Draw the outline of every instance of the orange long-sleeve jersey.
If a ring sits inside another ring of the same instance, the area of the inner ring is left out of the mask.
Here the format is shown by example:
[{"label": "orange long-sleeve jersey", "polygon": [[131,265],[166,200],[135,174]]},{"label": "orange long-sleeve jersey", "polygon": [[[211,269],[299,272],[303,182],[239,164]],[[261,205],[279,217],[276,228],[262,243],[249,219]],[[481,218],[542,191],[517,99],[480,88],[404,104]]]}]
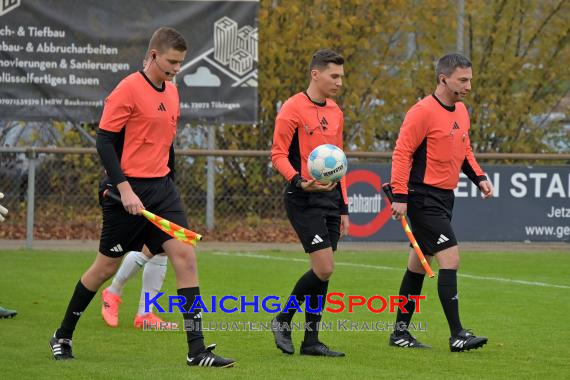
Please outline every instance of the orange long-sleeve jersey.
[{"label": "orange long-sleeve jersey", "polygon": [[169,166],[169,152],[175,136],[177,121],[180,115],[179,95],[176,86],[170,81],[164,82],[161,88],[155,87],[142,71],[131,74],[123,79],[105,100],[105,104],[99,126],[101,130],[117,133],[124,133],[122,143],[117,154],[122,172],[128,177],[149,178],[166,176],[171,170]]},{"label": "orange long-sleeve jersey", "polygon": [[[273,165],[289,183],[298,175],[306,179],[311,178],[307,167],[307,159],[312,150],[321,144],[334,144],[343,150],[343,129],[344,125],[343,112],[333,100],[328,99],[322,104],[313,102],[305,92],[300,92],[288,99],[283,105],[277,116],[276,121],[271,154]],[[345,177],[336,188],[341,191],[343,204],[339,205],[341,214],[348,214],[348,206]]]},{"label": "orange long-sleeve jersey", "polygon": [[408,112],[401,127],[400,132],[392,158],[392,167],[391,182],[394,193],[394,199],[399,202],[407,202],[408,184],[423,184],[446,190],[453,190],[457,185],[461,169],[475,184],[487,179],[477,162],[472,151],[469,136],[470,123],[468,111],[463,103],[459,102],[451,107],[443,105],[433,94],[417,102]]}]

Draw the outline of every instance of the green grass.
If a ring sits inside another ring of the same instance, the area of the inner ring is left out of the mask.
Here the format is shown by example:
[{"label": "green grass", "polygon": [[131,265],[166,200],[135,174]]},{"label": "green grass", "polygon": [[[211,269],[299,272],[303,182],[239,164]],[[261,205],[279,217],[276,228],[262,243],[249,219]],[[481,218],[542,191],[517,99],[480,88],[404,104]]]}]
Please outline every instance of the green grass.
[{"label": "green grass", "polygon": [[[414,321],[424,323],[428,330],[414,334],[422,341],[433,345],[433,349],[418,351],[392,348],[387,345],[389,332],[369,331],[327,331],[321,333],[321,339],[334,349],[344,350],[348,357],[335,359],[283,355],[275,347],[270,332],[205,332],[207,343],[218,342],[217,353],[239,359],[238,367],[230,369],[189,368],[185,364],[186,345],[184,332],[137,331],[132,326],[140,289],[140,276],[127,285],[124,295],[119,329],[105,327],[100,315],[100,299],[98,294],[82,318],[74,337],[75,361],[55,362],[51,358],[47,340],[59,324],[77,280],[93,259],[94,253],[37,251],[0,251],[0,305],[18,310],[18,316],[10,320],[0,320],[0,377],[21,379],[34,378],[98,379],[259,378],[435,378],[561,378],[570,378],[570,318],[570,253],[462,253],[462,273],[474,276],[539,282],[565,286],[561,288],[460,276],[460,308],[463,325],[489,337],[489,344],[481,350],[458,354],[449,352],[448,343],[449,332],[437,295],[436,280],[425,279],[424,292],[428,297]],[[305,254],[284,252],[259,252],[248,254],[201,252],[199,256],[202,295],[271,295],[286,296],[308,265]],[[336,255],[337,265],[328,290],[367,296],[397,294],[407,255],[400,252],[383,253],[342,252]],[[393,322],[394,316],[386,312],[376,315],[360,307],[354,314],[326,314],[324,321]],[[269,321],[270,315],[249,313],[243,314],[205,314],[204,321]],[[170,267],[163,292],[176,295],[174,273]],[[303,332],[294,332],[293,337],[297,351]],[[180,315],[165,315],[166,320],[181,321]],[[303,321],[298,315],[294,321]]]}]

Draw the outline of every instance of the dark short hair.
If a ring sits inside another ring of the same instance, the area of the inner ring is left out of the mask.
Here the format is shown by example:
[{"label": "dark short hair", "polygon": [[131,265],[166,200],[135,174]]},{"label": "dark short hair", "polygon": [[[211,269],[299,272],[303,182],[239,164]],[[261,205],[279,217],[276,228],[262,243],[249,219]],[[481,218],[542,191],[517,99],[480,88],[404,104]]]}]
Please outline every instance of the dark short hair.
[{"label": "dark short hair", "polygon": [[321,49],[314,53],[309,67],[309,71],[316,69],[321,70],[326,68],[329,63],[333,63],[337,65],[344,65],[344,58],[339,54],[332,50],[328,49]]},{"label": "dark short hair", "polygon": [[440,78],[438,77],[442,74],[448,77],[458,68],[468,68],[472,66],[471,61],[466,57],[460,54],[455,53],[445,55],[438,60],[436,67],[436,80],[439,85]]},{"label": "dark short hair", "polygon": [[181,52],[187,51],[187,45],[185,40],[181,33],[174,29],[169,27],[161,27],[154,32],[149,42],[146,57],[152,49],[154,49],[162,53],[171,48]]}]

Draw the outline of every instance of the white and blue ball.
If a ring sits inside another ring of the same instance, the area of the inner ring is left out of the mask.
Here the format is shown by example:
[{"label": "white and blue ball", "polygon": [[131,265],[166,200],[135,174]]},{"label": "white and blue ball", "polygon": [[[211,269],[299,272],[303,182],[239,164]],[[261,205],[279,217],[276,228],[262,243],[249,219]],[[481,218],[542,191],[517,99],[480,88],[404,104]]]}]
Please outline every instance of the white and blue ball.
[{"label": "white and blue ball", "polygon": [[330,144],[324,144],[315,148],[309,155],[307,164],[310,175],[319,182],[324,183],[338,182],[347,172],[348,163],[344,152],[337,146]]}]

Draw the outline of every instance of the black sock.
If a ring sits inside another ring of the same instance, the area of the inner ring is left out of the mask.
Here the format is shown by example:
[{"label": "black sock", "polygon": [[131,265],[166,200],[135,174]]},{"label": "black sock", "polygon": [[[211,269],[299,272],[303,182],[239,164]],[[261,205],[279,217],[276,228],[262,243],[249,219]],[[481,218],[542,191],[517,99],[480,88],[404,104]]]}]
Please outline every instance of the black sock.
[{"label": "black sock", "polygon": [[190,357],[194,357],[205,350],[204,340],[202,330],[202,309],[195,308],[192,312],[188,312],[191,308],[197,296],[200,295],[199,287],[193,287],[191,288],[182,288],[177,290],[178,295],[185,297],[186,302],[183,308],[187,313],[183,313],[189,352]]},{"label": "black sock", "polygon": [[56,332],[56,338],[71,339],[74,331],[79,319],[95,295],[96,293],[89,290],[79,280],[76,286],[73,294],[70,300],[63,320],[59,328]]},{"label": "black sock", "polygon": [[[305,299],[305,295],[308,295],[312,294],[312,289],[319,288],[321,281],[315,274],[311,269],[301,276],[294,288],[291,295],[295,297],[300,306],[302,305]],[[282,322],[286,322],[290,324],[294,315],[296,311],[295,308],[291,308],[288,312],[281,312],[277,317],[277,321]]]},{"label": "black sock", "polygon": [[[425,274],[418,274],[407,269],[402,280],[399,295],[407,298],[411,295],[420,295],[422,288]],[[398,307],[396,323],[397,321],[396,333],[406,330],[412,318],[415,308],[415,301],[408,299],[408,301],[403,308],[409,312],[404,314]]]},{"label": "black sock", "polygon": [[441,303],[450,328],[451,335],[454,336],[462,330],[462,327],[459,316],[458,304],[457,277],[457,270],[449,269],[440,269],[438,277],[438,292]]},{"label": "black sock", "polygon": [[311,293],[308,305],[313,311],[319,307],[319,301],[318,296],[322,296],[322,300],[320,312],[316,313],[305,311],[306,324],[304,338],[304,343],[307,344],[316,343],[318,339],[319,324],[322,318],[322,316],[326,299],[326,295],[329,281],[322,281],[319,279],[320,282],[319,287],[315,287]]}]

